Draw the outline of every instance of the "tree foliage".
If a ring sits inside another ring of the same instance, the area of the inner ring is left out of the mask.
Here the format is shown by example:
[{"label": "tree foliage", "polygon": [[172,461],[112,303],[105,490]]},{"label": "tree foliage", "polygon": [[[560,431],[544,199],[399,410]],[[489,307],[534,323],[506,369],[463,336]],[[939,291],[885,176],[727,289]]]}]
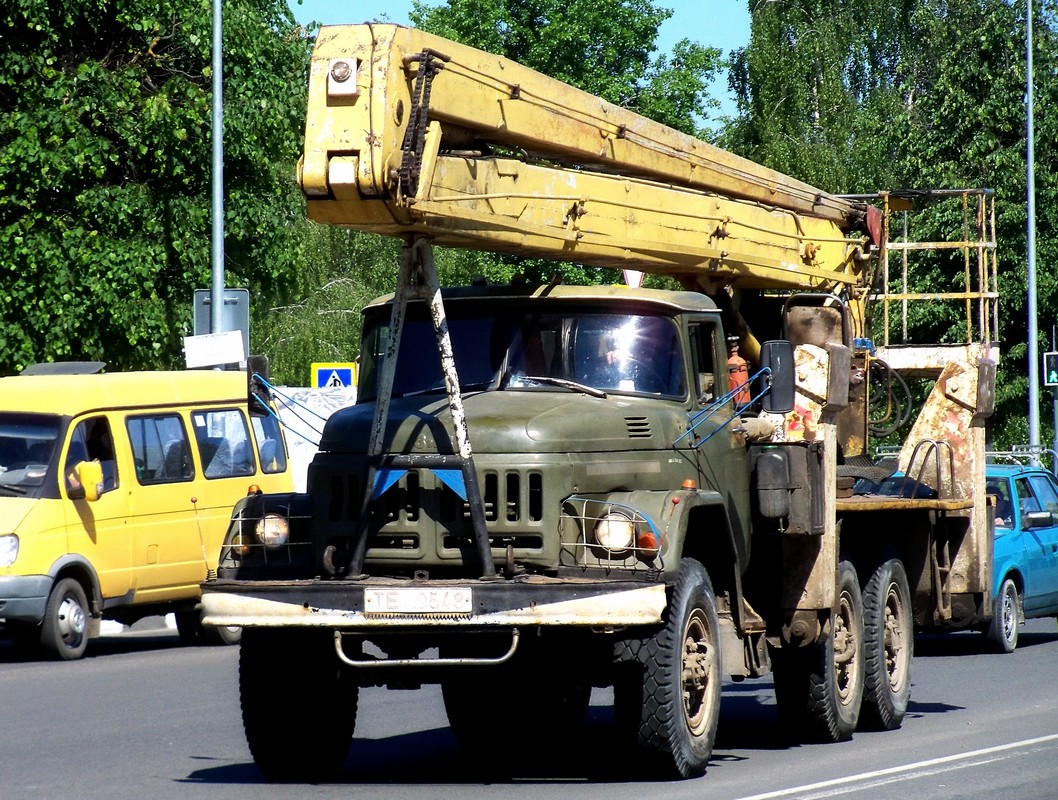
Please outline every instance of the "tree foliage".
[{"label": "tree foliage", "polygon": [[[115,4],[101,0],[11,0],[0,13],[0,322],[0,374],[16,372],[33,361],[99,359],[119,368],[171,366],[180,363],[181,337],[190,331],[192,290],[210,285],[211,75],[212,20],[210,0],[129,1]],[[257,296],[278,296],[304,262],[295,232],[305,228],[303,205],[293,179],[306,92],[307,43],[282,0],[229,0],[224,4],[226,253],[227,284],[249,286]]]}]

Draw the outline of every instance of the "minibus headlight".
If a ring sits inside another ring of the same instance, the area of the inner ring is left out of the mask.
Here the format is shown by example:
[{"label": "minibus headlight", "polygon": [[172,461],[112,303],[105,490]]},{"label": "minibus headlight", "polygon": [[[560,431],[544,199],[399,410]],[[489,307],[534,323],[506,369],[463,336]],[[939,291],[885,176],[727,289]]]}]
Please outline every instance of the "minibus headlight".
[{"label": "minibus headlight", "polygon": [[0,567],[4,567],[11,566],[16,560],[18,556],[19,544],[19,540],[17,535],[8,535],[0,536]]},{"label": "minibus headlight", "polygon": [[269,550],[275,550],[285,545],[289,540],[289,523],[285,516],[275,513],[267,513],[256,523],[255,534],[257,540]]}]

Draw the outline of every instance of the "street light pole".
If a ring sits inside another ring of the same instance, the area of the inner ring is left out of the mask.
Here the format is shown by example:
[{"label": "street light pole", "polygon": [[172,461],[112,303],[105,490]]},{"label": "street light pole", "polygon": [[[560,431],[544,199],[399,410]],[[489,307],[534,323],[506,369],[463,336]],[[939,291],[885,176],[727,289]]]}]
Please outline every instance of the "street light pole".
[{"label": "street light pole", "polygon": [[1033,21],[1032,0],[1026,0],[1026,43],[1027,165],[1027,249],[1028,339],[1029,429],[1029,444],[1038,447],[1040,443],[1039,355],[1038,351],[1035,222],[1033,89]]},{"label": "street light pole", "polygon": [[222,0],[212,0],[213,20],[212,81],[212,267],[210,333],[219,333],[223,331],[223,302],[225,278],[224,271],[224,197],[223,174],[223,113],[222,48]]}]

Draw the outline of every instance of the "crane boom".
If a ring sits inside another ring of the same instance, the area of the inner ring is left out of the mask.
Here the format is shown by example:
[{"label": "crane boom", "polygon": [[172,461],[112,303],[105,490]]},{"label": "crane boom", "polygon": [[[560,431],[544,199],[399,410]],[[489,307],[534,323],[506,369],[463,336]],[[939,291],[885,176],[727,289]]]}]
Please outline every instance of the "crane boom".
[{"label": "crane boom", "polygon": [[321,28],[312,60],[304,155],[298,172],[312,219],[393,236],[426,235],[439,244],[674,275],[687,285],[711,291],[723,286],[834,291],[866,283],[866,205],[838,197],[724,151],[503,58],[412,29],[392,25],[368,24]]}]

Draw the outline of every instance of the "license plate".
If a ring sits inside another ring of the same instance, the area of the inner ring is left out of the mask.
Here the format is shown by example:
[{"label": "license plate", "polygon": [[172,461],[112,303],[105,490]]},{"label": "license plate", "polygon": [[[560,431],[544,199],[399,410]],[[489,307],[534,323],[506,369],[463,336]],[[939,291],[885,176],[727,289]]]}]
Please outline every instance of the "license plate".
[{"label": "license plate", "polygon": [[371,614],[471,613],[472,609],[472,590],[468,588],[392,588],[390,589],[365,589],[364,602],[364,613]]}]

